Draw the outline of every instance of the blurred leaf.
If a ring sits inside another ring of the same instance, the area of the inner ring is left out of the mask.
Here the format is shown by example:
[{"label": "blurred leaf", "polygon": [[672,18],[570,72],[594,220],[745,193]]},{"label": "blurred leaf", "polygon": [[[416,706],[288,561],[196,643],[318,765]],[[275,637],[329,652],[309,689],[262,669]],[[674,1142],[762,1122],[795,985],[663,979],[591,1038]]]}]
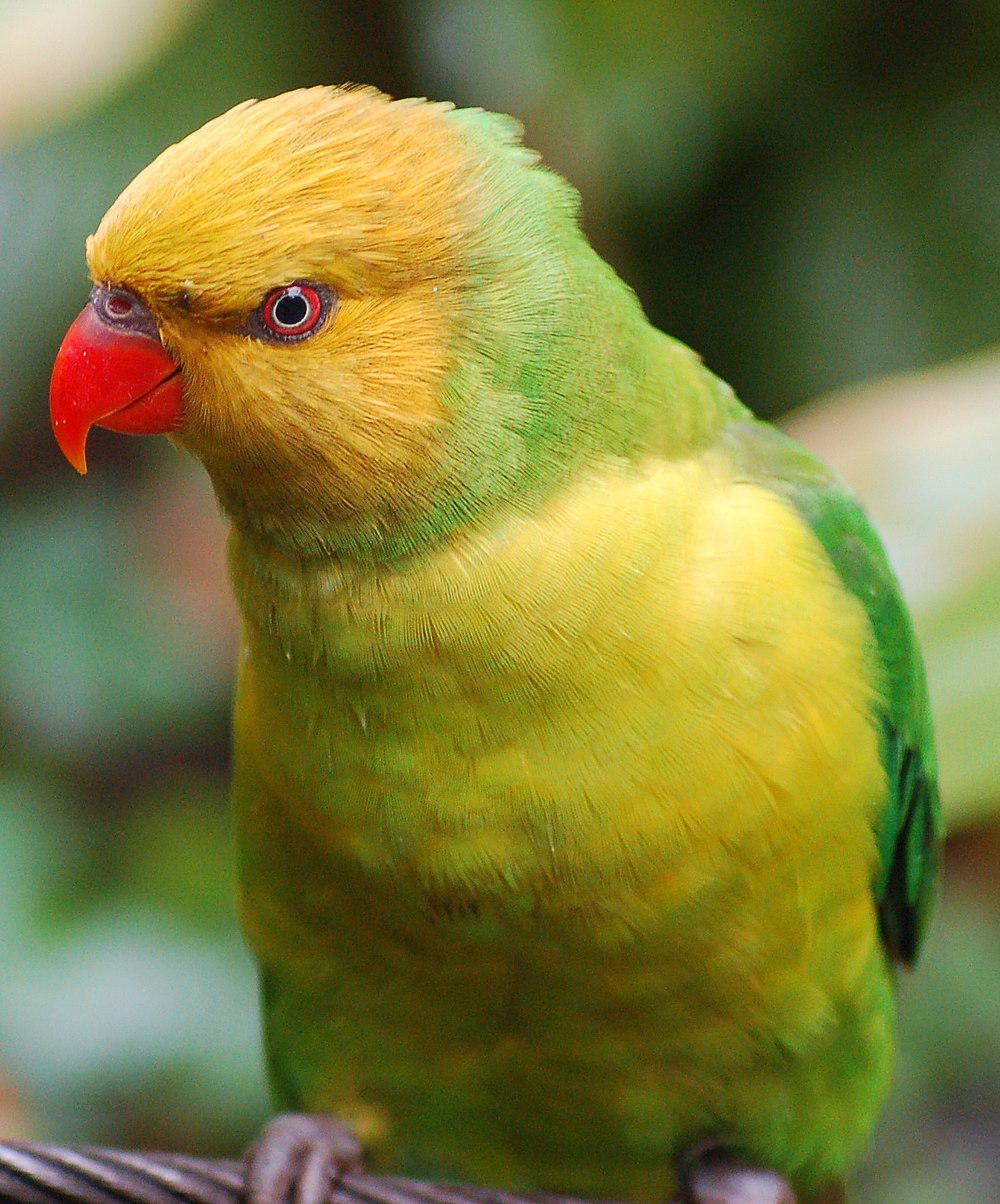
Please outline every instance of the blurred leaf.
[{"label": "blurred leaf", "polygon": [[126,814],[120,887],[147,900],[175,920],[195,930],[218,931],[221,926],[232,932],[235,925],[235,850],[227,792],[207,781],[195,779],[177,780]]},{"label": "blurred leaf", "polygon": [[884,106],[843,103],[832,116],[831,145],[813,150],[789,167],[798,177],[778,181],[782,195],[771,215],[769,278],[763,283],[761,319],[780,334],[768,370],[767,391],[789,402],[844,383],[916,368],[991,345],[1000,336],[1000,293],[991,285],[1000,256],[1000,136],[993,99],[981,83],[972,80],[963,88],[928,94],[924,102]]},{"label": "blurred leaf", "polygon": [[[123,848],[126,877],[101,897],[79,895],[71,940],[63,932],[55,941],[46,927],[50,898],[80,877],[108,836],[72,817],[58,792],[16,777],[0,778],[0,861],[5,870],[0,929],[5,969],[0,978],[0,1057],[20,1083],[30,1084],[33,1100],[48,1129],[66,1140],[113,1140],[127,1114],[139,1114],[152,1082],[171,1085],[167,1102],[179,1109],[168,1129],[189,1148],[248,1133],[263,1112],[265,1099],[254,972],[236,930],[233,896],[212,896],[231,876],[227,834],[214,792],[178,786],[179,803],[159,817],[136,820]],[[178,832],[166,834],[170,814],[180,825]],[[138,850],[143,833],[151,833],[151,846]],[[200,872],[218,881],[201,882]],[[193,810],[199,800],[207,809]]]},{"label": "blurred leaf", "polygon": [[787,73],[823,45],[845,7],[821,0],[806,6],[786,0],[764,6],[738,0],[679,0],[658,4],[642,0],[492,0],[436,0],[408,7],[421,63],[433,72],[438,93],[458,102],[518,113],[529,126],[529,144],[543,146],[552,162],[586,192],[591,206],[613,206],[623,198],[667,207],[688,195],[711,171],[735,132],[757,123]]},{"label": "blurred leaf", "polygon": [[46,500],[40,499],[9,510],[6,517],[7,550],[0,564],[0,679],[4,684],[4,705],[25,735],[62,751],[88,744],[129,744],[144,731],[195,716],[228,687],[229,674],[209,673],[198,633],[177,623],[143,571],[133,530],[122,526],[122,516],[107,497],[83,490],[77,481],[69,481]]},{"label": "blurred leaf", "polygon": [[16,1085],[0,1070],[0,1141],[9,1142],[26,1142],[37,1138],[36,1120],[29,1110]]},{"label": "blurred leaf", "polygon": [[200,0],[148,0],[140,5],[128,0],[5,0],[0,5],[0,44],[4,49],[4,70],[0,75],[0,146],[86,100],[108,88],[109,82],[152,56],[174,36]]},{"label": "blurred leaf", "polygon": [[858,1180],[858,1198],[873,1204],[921,1201],[937,1204],[981,1204],[1000,1195],[996,1151],[1000,1142],[1000,1121],[995,1105],[996,1085],[1000,1078],[1000,1048],[995,1037],[1000,1028],[1000,930],[996,903],[966,890],[953,880],[947,886],[918,969],[900,981],[899,1056],[895,1083],[888,1108],[877,1129],[872,1152]]}]

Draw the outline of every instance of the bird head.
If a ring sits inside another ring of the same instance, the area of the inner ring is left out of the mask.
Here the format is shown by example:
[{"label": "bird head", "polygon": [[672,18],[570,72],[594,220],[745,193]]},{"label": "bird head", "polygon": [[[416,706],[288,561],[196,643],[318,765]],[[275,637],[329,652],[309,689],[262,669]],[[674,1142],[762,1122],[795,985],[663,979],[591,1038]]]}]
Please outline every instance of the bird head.
[{"label": "bird head", "polygon": [[[167,433],[204,461],[224,509],[248,533],[297,552],[322,554],[424,526],[438,526],[517,477],[531,445],[559,432],[527,394],[547,374],[557,374],[550,399],[595,350],[586,330],[577,348],[569,336],[582,294],[569,264],[589,251],[576,226],[576,194],[519,144],[517,124],[507,118],[420,101],[394,101],[369,88],[313,88],[239,105],[165,151],[131,182],[105,216],[86,246],[94,290],[59,351],[50,388],[53,429],[66,457],[84,473],[87,433],[96,424],[127,433]],[[554,355],[545,350],[549,334],[560,340]]]}]

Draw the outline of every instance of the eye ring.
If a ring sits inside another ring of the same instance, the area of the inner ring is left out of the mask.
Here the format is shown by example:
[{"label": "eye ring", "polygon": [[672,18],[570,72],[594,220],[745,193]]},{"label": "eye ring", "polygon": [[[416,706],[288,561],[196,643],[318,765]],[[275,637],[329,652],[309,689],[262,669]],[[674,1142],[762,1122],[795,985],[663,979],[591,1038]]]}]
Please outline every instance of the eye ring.
[{"label": "eye ring", "polygon": [[332,307],[333,295],[326,286],[300,281],[273,290],[266,295],[251,323],[251,329],[261,337],[273,342],[287,343],[301,341],[316,333],[324,323]]},{"label": "eye ring", "polygon": [[115,321],[126,321],[133,316],[136,306],[135,299],[125,290],[118,288],[108,289],[103,298],[103,307],[106,318]]}]

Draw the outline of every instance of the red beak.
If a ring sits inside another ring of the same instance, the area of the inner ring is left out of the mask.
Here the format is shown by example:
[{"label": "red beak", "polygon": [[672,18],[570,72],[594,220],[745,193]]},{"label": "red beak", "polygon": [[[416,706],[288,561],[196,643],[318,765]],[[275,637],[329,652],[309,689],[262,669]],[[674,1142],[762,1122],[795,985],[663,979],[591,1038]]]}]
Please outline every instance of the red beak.
[{"label": "red beak", "polygon": [[175,430],[180,424],[183,408],[180,368],[157,339],[146,333],[114,328],[102,319],[90,302],[68,330],[55,360],[50,387],[51,422],[56,439],[67,460],[82,474],[87,472],[85,445],[90,428],[95,424],[120,432],[134,434],[158,434]]}]

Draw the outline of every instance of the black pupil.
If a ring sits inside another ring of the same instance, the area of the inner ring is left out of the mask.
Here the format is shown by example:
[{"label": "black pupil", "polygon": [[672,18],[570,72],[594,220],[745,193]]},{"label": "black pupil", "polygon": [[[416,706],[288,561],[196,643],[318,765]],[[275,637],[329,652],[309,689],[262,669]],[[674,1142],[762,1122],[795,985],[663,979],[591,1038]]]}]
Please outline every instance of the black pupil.
[{"label": "black pupil", "polygon": [[297,326],[306,320],[309,314],[309,305],[302,293],[283,296],[277,301],[274,307],[273,314],[276,321],[279,325],[289,327]]}]

